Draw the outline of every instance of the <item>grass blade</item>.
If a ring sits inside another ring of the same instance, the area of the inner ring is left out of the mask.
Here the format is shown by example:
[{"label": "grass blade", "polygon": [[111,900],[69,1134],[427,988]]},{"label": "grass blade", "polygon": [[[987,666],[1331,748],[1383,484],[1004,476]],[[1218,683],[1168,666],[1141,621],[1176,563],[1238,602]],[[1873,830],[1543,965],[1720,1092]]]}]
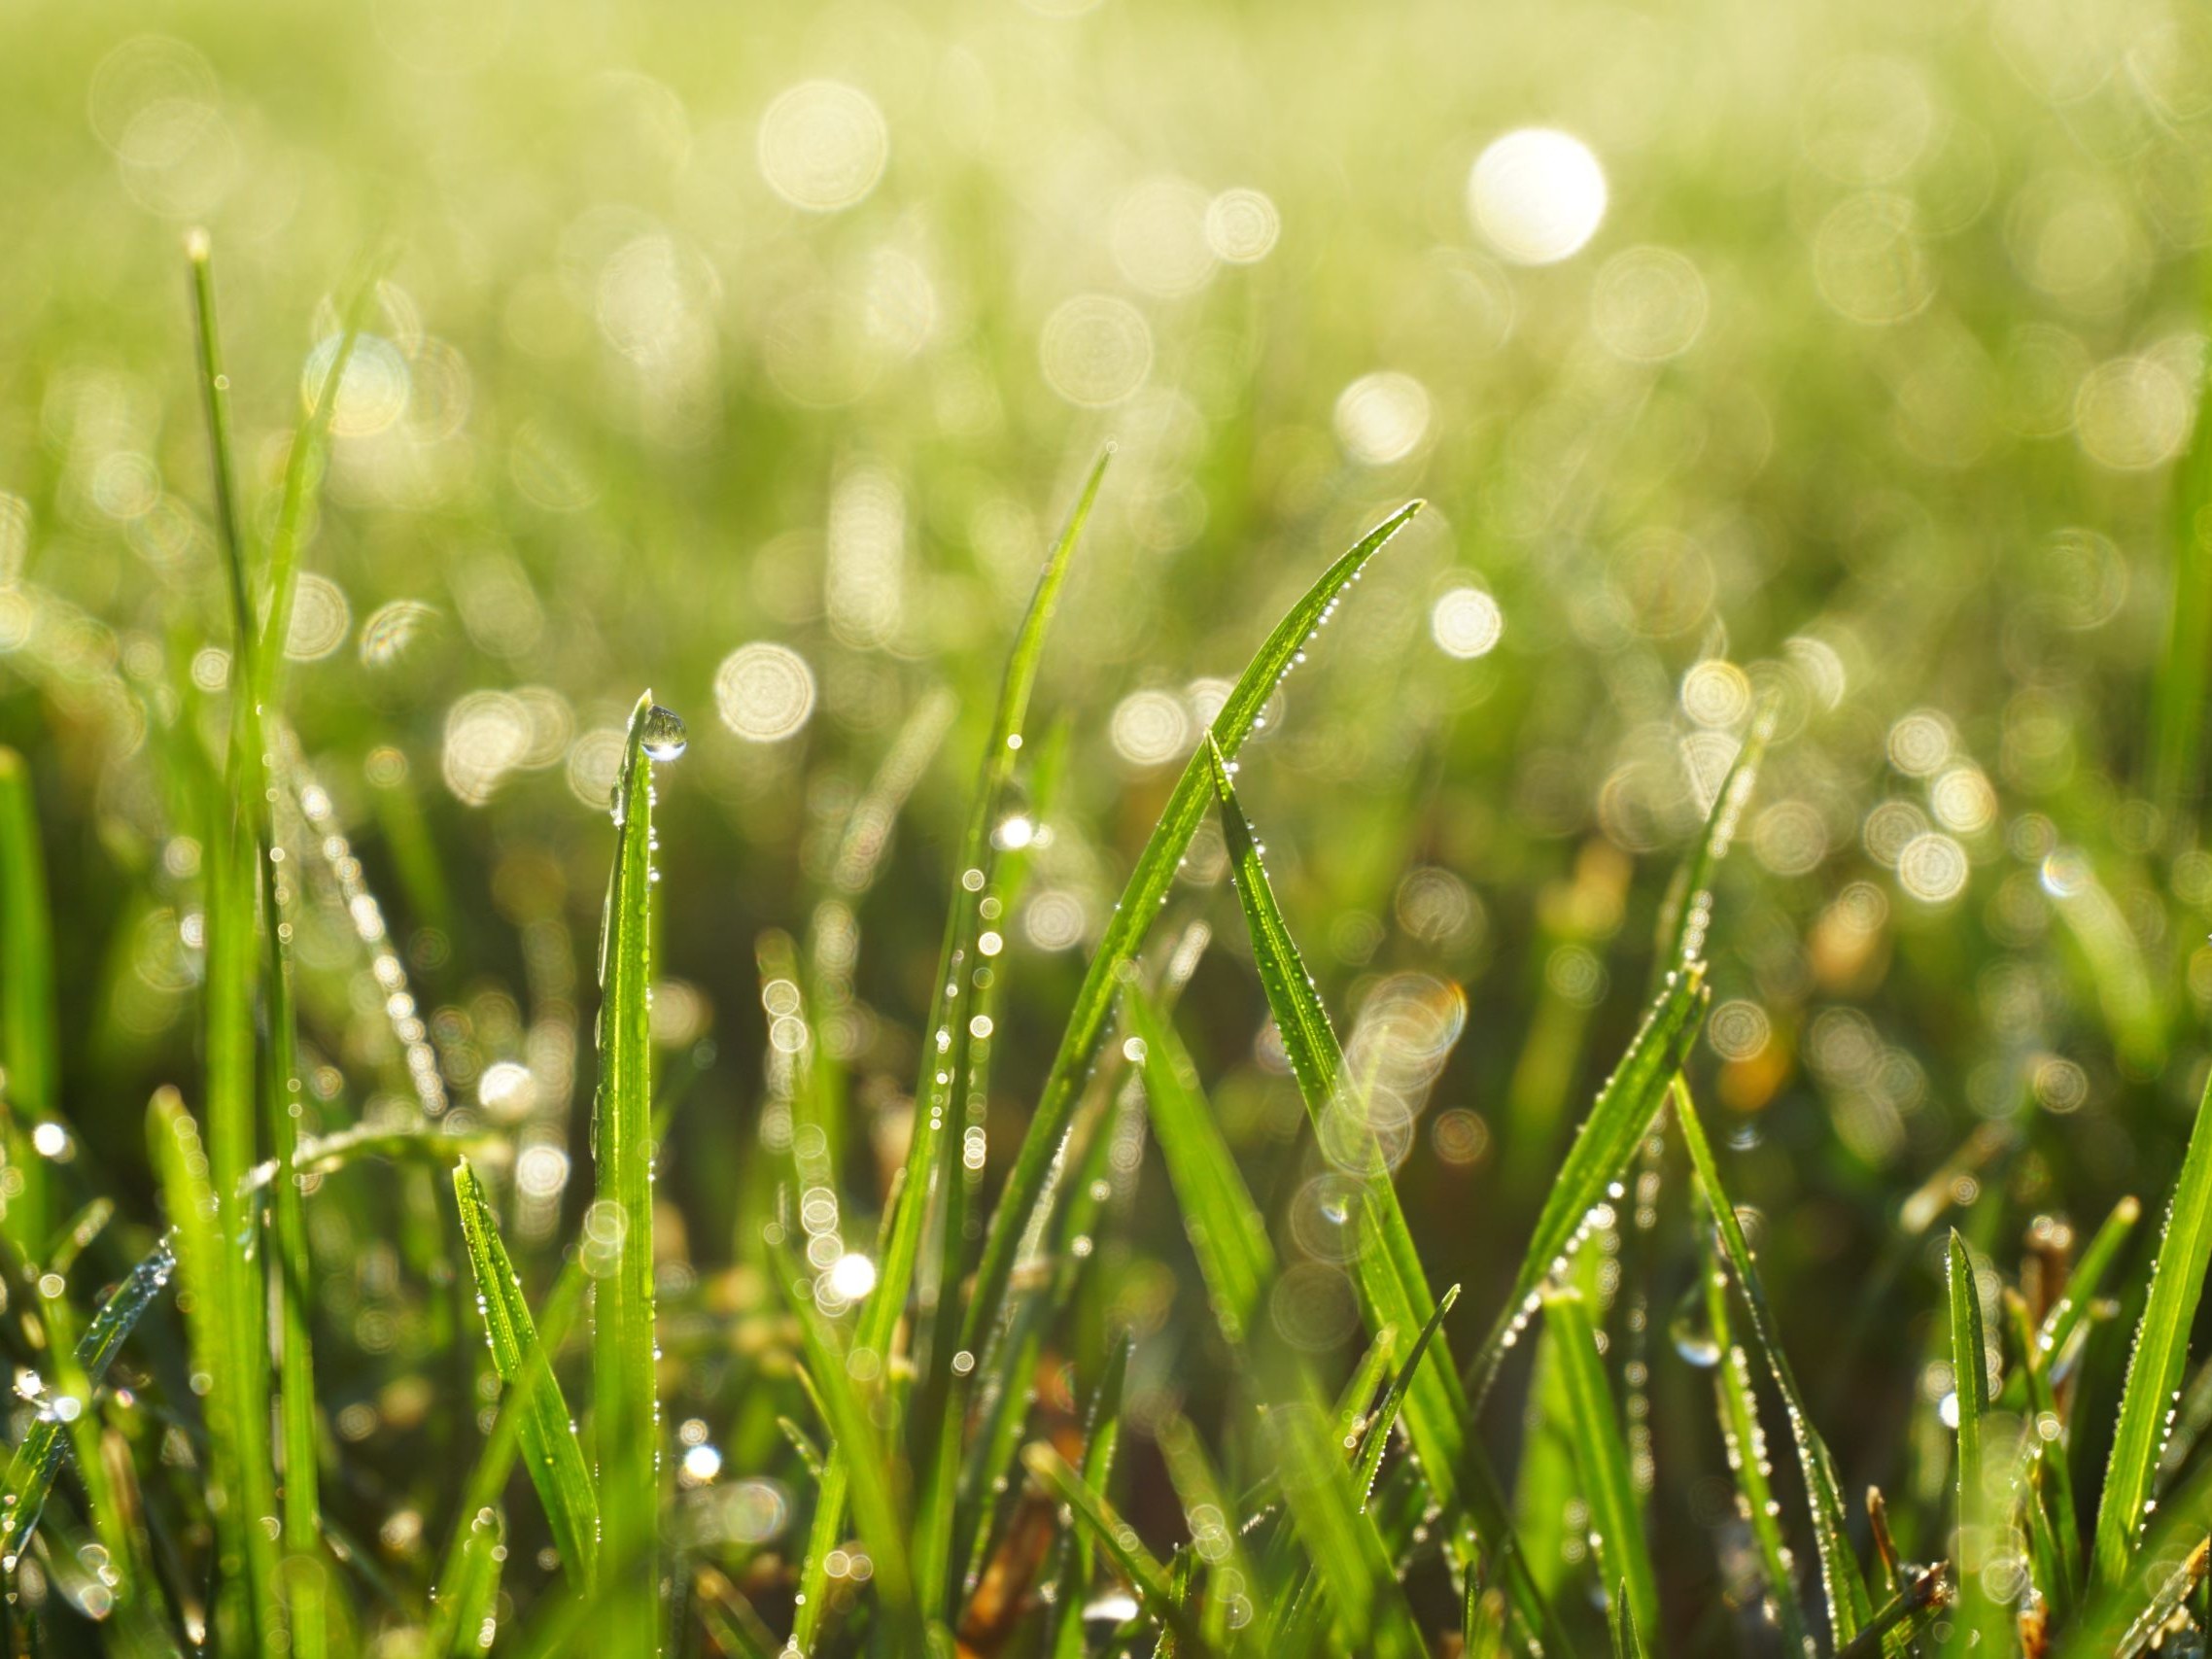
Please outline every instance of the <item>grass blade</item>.
[{"label": "grass blade", "polygon": [[1995,1651],[2005,1638],[2006,1614],[1983,1585],[1982,1570],[1996,1520],[1986,1465],[1986,1419],[1989,1409],[1987,1352],[1981,1298],[1972,1259],[1963,1237],[1953,1227],[1949,1238],[1947,1278],[1953,1373],[1958,1416],[1955,1454],[1955,1545],[1953,1555],[1957,1601],[1945,1651],[1962,1654],[1977,1646],[1985,1653]]},{"label": "grass blade", "polygon": [[54,998],[52,919],[34,797],[27,763],[16,749],[0,747],[0,1065],[4,1065],[8,1115],[8,1164],[22,1175],[22,1189],[9,1198],[3,1218],[20,1253],[33,1260],[42,1252],[54,1219],[47,1191],[49,1166],[30,1146],[29,1131],[56,1112],[58,1097],[57,1027]]},{"label": "grass blade", "polygon": [[1699,841],[1689,859],[1676,871],[1662,910],[1650,997],[1659,995],[1666,975],[1682,971],[1702,958],[1713,905],[1712,881],[1731,846],[1737,825],[1756,784],[1757,775],[1776,723],[1778,707],[1770,698],[1754,712],[1749,730],[1718,787]]},{"label": "grass blade", "polygon": [[2093,1236],[2068,1279],[2065,1292],[2050,1309],[2037,1331],[2034,1351],[2039,1363],[2048,1365],[2063,1355],[2075,1331],[2079,1329],[2105,1277],[2140,1219],[2141,1203],[2129,1194],[2120,1199]]},{"label": "grass blade", "polygon": [[2174,570],[2166,643],[2153,684],[2150,743],[2150,796],[2169,823],[2185,802],[2195,799],[2200,786],[2200,753],[2208,673],[2212,671],[2212,541],[2203,531],[2205,509],[2212,504],[2212,384],[2202,391],[2191,445],[2175,470],[2171,512]]},{"label": "grass blade", "polygon": [[[1339,1095],[1343,1052],[1265,874],[1258,844],[1237,801],[1227,749],[1209,739],[1205,756],[1222,817],[1231,872],[1262,986],[1311,1122],[1319,1135],[1334,1113],[1349,1121],[1354,1137],[1364,1135],[1367,1159],[1355,1279],[1370,1330],[1415,1330],[1427,1327],[1436,1308],[1387,1166],[1365,1123],[1363,1102]],[[1441,1343],[1428,1363],[1417,1365],[1402,1407],[1408,1431],[1437,1506],[1472,1528],[1472,1542],[1503,1562],[1505,1587],[1524,1634],[1563,1648],[1565,1640],[1543,1605],[1513,1537],[1504,1500],[1480,1445],[1466,1432],[1473,1414]]]},{"label": "grass blade", "polygon": [[581,1590],[595,1582],[600,1525],[599,1506],[571,1413],[552,1369],[550,1347],[540,1339],[500,1232],[489,1195],[467,1161],[462,1160],[453,1167],[452,1182],[494,1367],[507,1392],[517,1395],[515,1433],[570,1581]]},{"label": "grass blade", "polygon": [[1728,1303],[1726,1275],[1712,1259],[1710,1241],[1701,1262],[1702,1291],[1711,1337],[1716,1350],[1715,1388],[1719,1417],[1731,1473],[1768,1582],[1768,1604],[1787,1653],[1810,1659],[1815,1650],[1798,1593],[1770,1478],[1765,1431],[1761,1422],[1747,1356],[1734,1336]]},{"label": "grass blade", "polygon": [[[2036,1335],[2025,1304],[2017,1294],[2008,1290],[2004,1301],[2022,1359],[2017,1369],[2024,1379],[2028,1415],[2035,1432],[2023,1435],[2022,1458],[2025,1467],[2020,1483],[2029,1518],[2031,1542],[2039,1558],[2036,1583],[2054,1619],[2063,1620],[2076,1605],[2082,1589],[2083,1570],[2078,1516],[2072,1485],[2066,1420],[2058,1409],[2048,1367],[2034,1355]],[[2056,1437],[2042,1432],[2046,1421],[2060,1426]]]},{"label": "grass blade", "polygon": [[165,1290],[178,1262],[165,1240],[144,1258],[108,1296],[75,1346],[74,1359],[83,1393],[58,1395],[45,1402],[12,1457],[5,1475],[5,1493],[0,1511],[0,1571],[13,1573],[33,1533],[61,1462],[70,1425],[92,1411],[92,1395],[144,1310]]},{"label": "grass blade", "polygon": [[1625,1580],[1617,1585],[1610,1602],[1608,1628],[1614,1659],[1645,1659],[1646,1651],[1633,1608],[1628,1586]]},{"label": "grass blade", "polygon": [[[1121,1430],[1121,1408],[1132,1340],[1125,1331],[1112,1346],[1104,1373],[1094,1391],[1088,1415],[1081,1473],[1084,1484],[1105,1502]],[[1094,1544],[1086,1532],[1062,1539],[1062,1558],[1042,1651],[1055,1659],[1082,1659],[1084,1644],[1082,1599],[1094,1573]]]},{"label": "grass blade", "polygon": [[[1189,762],[1133,870],[1086,975],[989,1227],[961,1335],[961,1348],[976,1353],[1005,1313],[1007,1289],[1022,1238],[1032,1230],[1031,1211],[1048,1196],[1052,1162],[1067,1129],[1105,1030],[1125,965],[1134,961],[1149,934],[1191,839],[1204,816],[1211,791],[1209,755],[1201,750]],[[1417,501],[1399,509],[1337,560],[1276,625],[1231,689],[1209,732],[1224,756],[1233,756],[1253,730],[1281,679],[1368,561],[1421,507]]]},{"label": "grass blade", "polygon": [[1077,1524],[1095,1539],[1128,1582],[1145,1612],[1175,1636],[1181,1651],[1198,1659],[1215,1653],[1195,1618],[1177,1597],[1161,1565],[1144,1546],[1138,1537],[1055,1451],[1040,1441],[1024,1448],[1023,1463],[1049,1493],[1069,1509]]},{"label": "grass blade", "polygon": [[2120,1582],[2139,1536],[2163,1444],[2164,1429],[2186,1365],[2189,1331],[2202,1295],[2208,1262],[2212,1262],[2212,1086],[2208,1086],[2199,1105],[2187,1151],[2167,1209],[2146,1300],[2130,1355],[2095,1528],[2091,1575],[2099,1586]]},{"label": "grass blade", "polygon": [[1618,1409],[1605,1367],[1587,1302],[1578,1289],[1561,1288],[1546,1292],[1543,1300],[1544,1316],[1559,1332],[1558,1356],[1563,1380],[1573,1407],[1575,1460],[1586,1503],[1601,1583],[1613,1586],[1615,1643],[1620,1630],[1659,1629],[1657,1584]]},{"label": "grass blade", "polygon": [[1847,1516],[1832,1455],[1812,1423],[1793,1371],[1778,1341],[1776,1326],[1741,1222],[1727,1193],[1686,1084],[1677,1073],[1672,1084],[1672,1096],[1696,1175],[1707,1201],[1723,1255],[1745,1299],[1753,1344],[1759,1349],[1782,1398],[1806,1488],[1835,1646],[1844,1648],[1867,1627],[1874,1615],[1873,1602],[1849,1541]]},{"label": "grass blade", "polygon": [[621,1607],[613,1623],[619,1652],[658,1652],[659,1438],[652,1241],[652,1088],[649,1021],[653,762],[681,752],[681,726],[646,693],[633,709],[613,800],[618,846],[608,888],[600,952],[599,1074],[592,1143],[597,1169],[596,1196],[586,1221],[585,1262],[594,1279],[594,1441],[601,1497],[601,1553],[606,1557],[639,1564],[613,1582]]},{"label": "grass blade", "polygon": [[1417,1337],[1403,1365],[1397,1371],[1381,1402],[1367,1420],[1360,1442],[1355,1472],[1355,1490],[1360,1493],[1363,1511],[1370,1506],[1376,1478],[1395,1424],[1426,1352],[1460,1296],[1461,1286],[1452,1285],[1437,1301],[1436,1307]]}]

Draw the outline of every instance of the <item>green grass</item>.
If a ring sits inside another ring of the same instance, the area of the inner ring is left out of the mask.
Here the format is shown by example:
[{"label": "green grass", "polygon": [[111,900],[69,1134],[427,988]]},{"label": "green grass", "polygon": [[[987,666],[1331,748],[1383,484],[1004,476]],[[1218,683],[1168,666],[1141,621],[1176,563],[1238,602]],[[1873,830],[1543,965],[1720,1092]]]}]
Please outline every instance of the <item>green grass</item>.
[{"label": "green grass", "polygon": [[[1851,6],[1405,12],[1069,3],[784,12],[173,4],[149,17],[30,0],[0,22],[0,1343],[17,1394],[0,1426],[0,1658],[1192,1659],[2192,1654],[2212,1634],[2212,948],[2203,739],[2212,620],[2212,428],[2204,371],[2212,49],[2187,8]],[[1608,190],[1587,244],[1538,261],[1482,191],[1484,147],[1525,123],[1587,140]]]}]

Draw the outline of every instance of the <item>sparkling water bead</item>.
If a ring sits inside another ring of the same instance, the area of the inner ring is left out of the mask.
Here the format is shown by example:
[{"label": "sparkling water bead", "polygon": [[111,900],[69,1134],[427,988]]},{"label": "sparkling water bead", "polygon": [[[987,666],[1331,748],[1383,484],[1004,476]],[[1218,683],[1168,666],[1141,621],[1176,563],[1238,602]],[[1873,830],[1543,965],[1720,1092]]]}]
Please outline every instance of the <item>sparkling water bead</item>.
[{"label": "sparkling water bead", "polygon": [[639,744],[647,758],[657,762],[669,762],[677,759],[685,752],[688,743],[688,733],[683,719],[667,708],[654,704],[647,709],[639,729]]}]

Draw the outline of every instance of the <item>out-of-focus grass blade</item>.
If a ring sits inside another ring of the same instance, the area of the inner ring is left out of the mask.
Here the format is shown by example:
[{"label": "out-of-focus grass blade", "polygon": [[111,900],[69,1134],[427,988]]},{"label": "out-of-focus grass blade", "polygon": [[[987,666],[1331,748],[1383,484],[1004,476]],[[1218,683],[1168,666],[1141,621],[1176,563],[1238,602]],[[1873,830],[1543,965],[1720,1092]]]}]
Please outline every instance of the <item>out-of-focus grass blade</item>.
[{"label": "out-of-focus grass blade", "polygon": [[1255,1648],[1260,1621],[1256,1609],[1266,1605],[1276,1586],[1262,1578],[1243,1545],[1243,1518],[1226,1492],[1196,1430],[1178,1413],[1162,1425],[1156,1438],[1182,1507],[1194,1551],[1207,1563],[1211,1576],[1200,1617],[1206,1636],[1220,1649],[1241,1651]]},{"label": "out-of-focus grass blade", "polygon": [[1657,1585],[1618,1410],[1605,1368],[1586,1301],[1578,1290],[1561,1287],[1544,1293],[1544,1317],[1557,1328],[1561,1339],[1555,1351],[1573,1410],[1575,1459],[1590,1520],[1601,1584],[1622,1587],[1629,1629],[1658,1630]]},{"label": "out-of-focus grass blade", "polygon": [[1279,1387],[1265,1417],[1268,1438],[1293,1522],[1324,1587],[1341,1642],[1346,1651],[1387,1659],[1417,1659],[1426,1652],[1373,1519],[1362,1513],[1341,1447],[1330,1437],[1327,1414],[1309,1387],[1294,1391]]},{"label": "out-of-focus grass blade", "polygon": [[2091,1239],[2070,1276],[2063,1294],[2048,1312],[2037,1331],[2034,1351],[2040,1363],[2046,1365],[2057,1360],[2082,1323],[2106,1275],[2140,1219],[2141,1203],[2133,1194],[2121,1198]]},{"label": "out-of-focus grass blade", "polygon": [[2186,1363],[2190,1329],[2202,1295],[2208,1262],[2212,1262],[2212,1086],[2207,1086],[2168,1207],[2129,1361],[2095,1529],[2091,1573],[2097,1584],[2106,1587],[2121,1581],[2140,1532],[2163,1442],[2164,1428]]},{"label": "out-of-focus grass blade", "polygon": [[599,1063],[593,1142],[598,1176],[583,1249],[593,1278],[594,1366],[593,1434],[597,1458],[603,1556],[644,1564],[620,1578],[608,1577],[623,1605],[612,1624],[620,1651],[652,1654],[658,1650],[659,1439],[652,1239],[652,1092],[649,1014],[654,759],[680,753],[680,727],[646,693],[632,711],[613,801],[618,845],[606,900],[600,955]]},{"label": "out-of-focus grass blade", "polygon": [[1125,1020],[1141,1047],[1147,1107],[1209,1296],[1216,1322],[1231,1347],[1240,1348],[1254,1329],[1277,1267],[1265,1225],[1200,1093],[1195,1069],[1178,1035],[1142,990],[1131,986],[1124,994]]},{"label": "out-of-focus grass blade", "polygon": [[42,1250],[53,1220],[47,1192],[49,1165],[31,1147],[28,1130],[55,1112],[58,1095],[57,1039],[51,916],[34,797],[27,764],[17,750],[0,746],[0,1064],[5,1064],[9,1166],[21,1174],[22,1189],[9,1198],[3,1220],[19,1252],[34,1260]]},{"label": "out-of-focus grass blade", "polygon": [[1051,1446],[1038,1441],[1024,1448],[1023,1463],[1053,1497],[1069,1509],[1077,1523],[1096,1540],[1129,1583],[1144,1612],[1176,1637],[1180,1651],[1198,1657],[1215,1653],[1195,1618],[1175,1594],[1165,1571],[1129,1527]]},{"label": "out-of-focus grass blade", "polygon": [[1995,1652],[2005,1639],[2007,1615],[1983,1584],[1984,1556],[1991,1546],[1994,1516],[1985,1460],[1989,1393],[1985,1324],[1972,1258],[1963,1237],[1953,1227],[1948,1245],[1948,1293],[1953,1384],[1956,1402],[1954,1578],[1957,1600],[1945,1651],[1961,1655],[1977,1647],[1984,1653]]},{"label": "out-of-focus grass blade", "polygon": [[552,1369],[550,1352],[539,1336],[501,1236],[489,1196],[471,1167],[463,1159],[451,1173],[467,1255],[477,1287],[479,1306],[495,1368],[506,1389],[521,1394],[515,1431],[569,1578],[580,1589],[595,1581],[600,1521],[597,1497],[567,1401]]},{"label": "out-of-focus grass blade", "polygon": [[[1361,1226],[1366,1231],[1357,1255],[1355,1280],[1370,1329],[1422,1330],[1436,1308],[1387,1167],[1363,1120],[1364,1102],[1339,1098],[1343,1068],[1341,1048],[1265,874],[1259,847],[1237,799],[1226,747],[1208,738],[1204,756],[1222,816],[1230,867],[1262,985],[1310,1120],[1320,1134],[1333,1112],[1358,1120],[1349,1133],[1368,1133]],[[1473,1413],[1440,1343],[1429,1363],[1417,1365],[1401,1409],[1436,1505],[1447,1515],[1465,1518],[1481,1548],[1501,1559],[1509,1599],[1526,1635],[1564,1647],[1565,1641],[1537,1591],[1512,1533],[1503,1498],[1480,1445],[1468,1432]]]},{"label": "out-of-focus grass blade", "polygon": [[[1052,1167],[1102,1039],[1124,969],[1141,950],[1212,795],[1209,751],[1203,747],[1188,763],[1132,871],[1090,962],[988,1229],[961,1336],[961,1348],[976,1354],[1003,1317],[1008,1285],[1023,1237],[1032,1230],[1032,1210],[1048,1196]],[[1417,501],[1397,510],[1335,562],[1276,625],[1233,686],[1210,729],[1211,743],[1231,758],[1243,744],[1281,680],[1372,556],[1422,507]]]},{"label": "out-of-focus grass blade", "polygon": [[[1126,1332],[1112,1345],[1105,1371],[1094,1391],[1088,1417],[1081,1473],[1084,1484],[1103,1502],[1107,1500],[1114,1460],[1120,1437],[1122,1400],[1132,1343]],[[1062,1556],[1043,1650],[1054,1659],[1082,1659],[1084,1644],[1082,1601],[1094,1572],[1094,1544],[1089,1533],[1078,1533],[1062,1539]]]},{"label": "out-of-focus grass blade", "polygon": [[2140,1542],[2114,1582],[2092,1582],[2081,1612],[2067,1627],[2056,1650],[2059,1659],[2131,1659],[2160,1638],[2168,1620],[2204,1575],[2208,1555],[2207,1534],[2212,1531],[2212,1462],[2200,1463],[2180,1485],[2161,1496]]},{"label": "out-of-focus grass blade", "polygon": [[255,827],[261,807],[259,702],[250,692],[252,641],[258,637],[249,559],[243,530],[208,239],[196,233],[188,241],[220,543],[232,607],[232,634],[246,685],[231,697],[230,751],[224,797],[213,803],[213,821],[205,826],[205,983],[206,1176],[219,1209],[212,1233],[221,1247],[208,1258],[211,1323],[222,1338],[220,1363],[207,1370],[211,1418],[216,1395],[228,1390],[230,1430],[217,1456],[233,1467],[220,1472],[228,1495],[254,1522],[240,1530],[246,1591],[236,1609],[259,1630],[276,1578],[276,1550],[257,1519],[275,1512],[274,1476],[263,1426],[270,1401],[265,1286],[256,1241],[258,1201],[241,1197],[241,1188],[256,1163],[257,1120],[254,1000],[262,860]]},{"label": "out-of-focus grass blade", "polygon": [[[2024,1378],[2030,1433],[2024,1434],[2022,1456],[2026,1467],[2020,1483],[2028,1516],[2031,1549],[2035,1557],[2036,1583],[2051,1616],[2061,1623],[2072,1610],[2082,1589],[2083,1568],[2078,1520],[2072,1485],[2064,1417],[2059,1411],[2047,1367],[2034,1357],[2035,1331],[2023,1299],[2008,1289],[2005,1305],[2022,1360],[2017,1369]],[[2057,1426],[2056,1434],[2046,1433],[2045,1424]]]},{"label": "out-of-focus grass blade", "polygon": [[1676,1074],[1671,1089],[1676,1115],[1725,1259],[1745,1299],[1753,1344],[1759,1349],[1781,1395],[1805,1482],[1833,1638],[1839,1649],[1853,1640],[1870,1622],[1875,1610],[1863,1575],[1849,1542],[1847,1517],[1833,1458],[1810,1419],[1793,1371],[1779,1343],[1776,1326],[1744,1229],[1724,1186],[1686,1083]]},{"label": "out-of-focus grass blade", "polygon": [[1729,849],[1735,831],[1755,785],[1758,771],[1774,729],[1778,708],[1770,698],[1754,712],[1749,729],[1716,793],[1703,831],[1690,858],[1676,872],[1662,909],[1650,997],[1659,995],[1666,974],[1679,972],[1702,958],[1713,905],[1712,881]]},{"label": "out-of-focus grass blade", "polygon": [[890,1635],[891,1650],[912,1659],[920,1659],[926,1647],[921,1620],[914,1600],[908,1544],[909,1531],[896,1479],[896,1467],[871,1423],[869,1408],[856,1391],[844,1349],[829,1323],[813,1305],[809,1275],[794,1267],[787,1268],[791,1303],[797,1312],[813,1394],[831,1437],[832,1467],[844,1467],[854,1519],[874,1564],[873,1581]]},{"label": "out-of-focus grass blade", "polygon": [[2175,472],[2171,506],[2174,570],[2166,645],[2153,683],[2149,793],[2166,822],[2174,822],[2177,810],[2198,792],[2208,670],[2212,672],[2212,533],[2207,533],[2205,509],[2212,504],[2212,383],[2202,393],[2191,446]]},{"label": "out-of-focus grass blade", "polygon": [[6,1471],[4,1503],[0,1503],[0,1571],[13,1572],[34,1530],[62,1459],[69,1424],[95,1409],[89,1391],[97,1387],[139,1317],[166,1287],[178,1262],[166,1240],[145,1257],[109,1296],[76,1345],[74,1359],[87,1394],[47,1399],[14,1454]]},{"label": "out-of-focus grass blade", "polygon": [[1710,1242],[1701,1259],[1702,1291],[1711,1338],[1715,1348],[1715,1389],[1719,1418],[1731,1472],[1737,1486],[1741,1508],[1753,1538],[1768,1584],[1767,1603],[1787,1653],[1810,1659],[1815,1650],[1805,1620],[1769,1475],[1766,1435],[1760,1418],[1747,1355],[1734,1337],[1724,1273],[1711,1256]]}]

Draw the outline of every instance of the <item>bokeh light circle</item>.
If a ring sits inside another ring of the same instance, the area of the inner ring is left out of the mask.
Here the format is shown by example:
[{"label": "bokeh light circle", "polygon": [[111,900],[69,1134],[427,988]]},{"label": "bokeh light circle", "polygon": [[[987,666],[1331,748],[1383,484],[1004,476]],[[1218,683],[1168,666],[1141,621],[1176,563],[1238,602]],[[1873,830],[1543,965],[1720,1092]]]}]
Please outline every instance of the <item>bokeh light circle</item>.
[{"label": "bokeh light circle", "polygon": [[884,118],[874,100],[858,88],[837,81],[815,80],[794,86],[773,99],[762,116],[756,152],[762,176],[780,198],[805,211],[828,214],[854,206],[873,190],[887,164],[890,139]]},{"label": "bokeh light circle", "polygon": [[1605,218],[1609,192],[1603,167],[1589,146],[1573,135],[1552,128],[1523,128],[1501,136],[1483,150],[1470,173],[1468,194],[1469,209],[1478,229],[1502,257],[1518,263],[1539,266],[1571,258],[1591,240]]},{"label": "bokeh light circle", "polygon": [[723,660],[714,678],[716,708],[725,725],[738,736],[754,743],[776,743],[791,737],[806,724],[813,709],[816,696],[814,676],[804,659],[786,646],[758,640],[739,648]]}]

